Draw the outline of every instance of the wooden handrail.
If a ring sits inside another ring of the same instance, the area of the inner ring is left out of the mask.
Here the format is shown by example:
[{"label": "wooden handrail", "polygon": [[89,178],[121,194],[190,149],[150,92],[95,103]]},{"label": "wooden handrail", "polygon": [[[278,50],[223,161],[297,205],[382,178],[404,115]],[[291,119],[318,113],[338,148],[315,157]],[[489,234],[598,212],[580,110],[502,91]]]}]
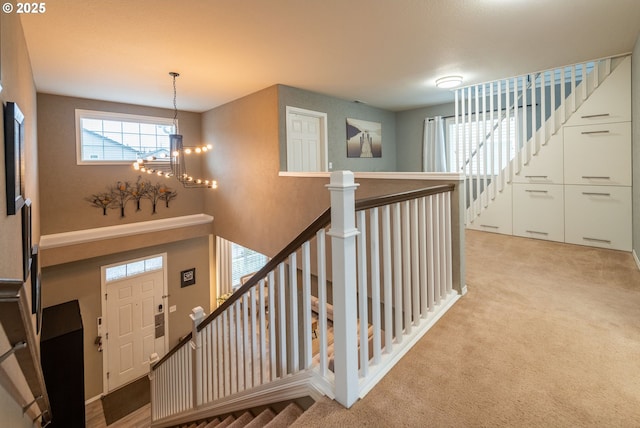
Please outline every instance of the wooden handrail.
[{"label": "wooden handrail", "polygon": [[51,417],[50,404],[40,362],[38,340],[32,324],[31,304],[23,291],[24,284],[21,280],[5,279],[0,279],[0,324],[3,328],[8,341],[11,345],[22,344],[22,346],[14,347],[14,355],[27,385],[35,400],[31,403],[21,403],[17,390],[13,391],[14,398],[19,404],[27,409],[33,404],[37,402],[41,411],[38,418],[42,416],[44,422],[49,421]]},{"label": "wooden handrail", "polygon": [[[275,269],[305,242],[313,238],[318,231],[330,224],[331,216],[331,208],[327,208],[324,212],[317,217],[310,225],[277,254],[262,268],[256,273],[198,325],[197,331],[201,331],[216,318],[239,299],[269,273]],[[455,184],[445,184],[414,190],[356,200],[355,205],[355,210],[360,211],[413,199],[455,190]],[[151,367],[153,371],[158,367],[179,349],[190,341],[193,333],[189,333],[161,359]]]}]

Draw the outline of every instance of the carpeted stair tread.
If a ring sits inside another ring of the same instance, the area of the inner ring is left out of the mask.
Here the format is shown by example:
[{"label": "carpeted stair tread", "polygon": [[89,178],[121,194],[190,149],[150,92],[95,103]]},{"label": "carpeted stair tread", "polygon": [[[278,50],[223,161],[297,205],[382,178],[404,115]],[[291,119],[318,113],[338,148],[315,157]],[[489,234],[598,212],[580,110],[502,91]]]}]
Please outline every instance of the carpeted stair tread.
[{"label": "carpeted stair tread", "polygon": [[245,412],[239,417],[231,424],[227,427],[230,428],[241,428],[252,421],[253,417],[249,412]]},{"label": "carpeted stair tread", "polygon": [[205,428],[210,428],[217,427],[221,422],[219,418],[215,418],[207,423],[207,425],[205,425]]},{"label": "carpeted stair tread", "polygon": [[232,415],[229,416],[220,422],[220,424],[216,425],[216,428],[225,428],[229,426],[235,421],[235,417]]},{"label": "carpeted stair tread", "polygon": [[296,419],[302,415],[303,411],[297,404],[291,403],[281,412],[272,420],[264,427],[269,428],[282,428],[290,426]]},{"label": "carpeted stair tread", "polygon": [[245,428],[261,428],[266,426],[270,421],[276,417],[276,413],[269,408],[267,408],[254,418],[250,423],[245,426]]},{"label": "carpeted stair tread", "polygon": [[197,428],[205,428],[208,423],[207,421],[205,421],[201,422],[198,426],[197,424]]}]

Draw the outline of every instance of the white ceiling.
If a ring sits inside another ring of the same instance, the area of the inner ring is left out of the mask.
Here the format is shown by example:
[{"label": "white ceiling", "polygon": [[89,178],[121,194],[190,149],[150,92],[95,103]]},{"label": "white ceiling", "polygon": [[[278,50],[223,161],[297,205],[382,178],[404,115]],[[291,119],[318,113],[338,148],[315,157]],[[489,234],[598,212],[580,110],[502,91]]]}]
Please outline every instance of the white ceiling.
[{"label": "white ceiling", "polygon": [[172,104],[171,70],[181,74],[177,81],[179,109],[201,112],[278,83],[393,110],[401,110],[446,102],[452,97],[449,91],[435,88],[435,78],[460,73],[468,85],[632,51],[640,30],[640,0],[174,0],[55,0],[46,2],[46,13],[21,16],[38,92],[171,108]]}]

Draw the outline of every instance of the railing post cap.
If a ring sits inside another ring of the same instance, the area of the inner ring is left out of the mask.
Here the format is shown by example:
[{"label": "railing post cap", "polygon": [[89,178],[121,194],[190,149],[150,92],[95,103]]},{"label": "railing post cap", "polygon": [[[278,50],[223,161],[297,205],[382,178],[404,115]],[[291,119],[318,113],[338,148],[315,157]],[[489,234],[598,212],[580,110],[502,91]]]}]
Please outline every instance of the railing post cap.
[{"label": "railing post cap", "polygon": [[189,315],[192,320],[194,321],[203,319],[205,316],[204,310],[201,306],[197,306],[192,309],[192,314]]},{"label": "railing post cap", "polygon": [[330,183],[326,187],[330,189],[347,188],[355,188],[359,186],[359,184],[356,184],[354,178],[354,173],[351,171],[345,170],[343,171],[335,171],[331,173],[330,178]]}]

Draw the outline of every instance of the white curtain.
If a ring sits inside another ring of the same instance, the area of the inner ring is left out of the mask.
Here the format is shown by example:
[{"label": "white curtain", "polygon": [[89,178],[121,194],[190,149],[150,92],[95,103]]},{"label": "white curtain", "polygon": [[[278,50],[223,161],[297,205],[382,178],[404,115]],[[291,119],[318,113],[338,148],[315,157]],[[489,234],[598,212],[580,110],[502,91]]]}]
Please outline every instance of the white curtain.
[{"label": "white curtain", "polygon": [[232,284],[232,242],[218,236],[216,238],[216,270],[217,298],[225,294],[233,291]]},{"label": "white curtain", "polygon": [[446,151],[446,145],[444,133],[444,119],[440,116],[425,119],[424,124],[423,159],[423,172],[446,172],[448,168],[446,160],[447,156]]}]

